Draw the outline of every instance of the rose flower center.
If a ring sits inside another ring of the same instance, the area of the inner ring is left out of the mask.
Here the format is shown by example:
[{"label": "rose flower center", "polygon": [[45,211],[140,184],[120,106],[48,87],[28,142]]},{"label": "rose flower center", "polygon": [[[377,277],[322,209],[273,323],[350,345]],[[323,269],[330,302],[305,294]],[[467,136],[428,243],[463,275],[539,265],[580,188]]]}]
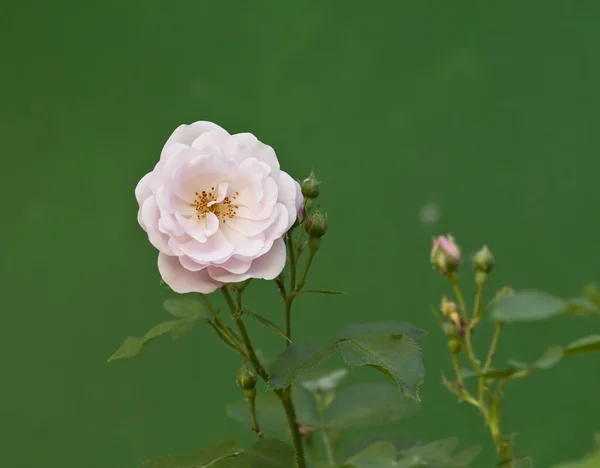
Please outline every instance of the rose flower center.
[{"label": "rose flower center", "polygon": [[205,219],[208,212],[209,213],[214,213],[221,222],[225,223],[226,219],[234,217],[237,213],[238,205],[233,204],[232,198],[234,201],[240,193],[236,191],[236,195],[231,198],[226,195],[222,201],[218,202],[218,195],[215,191],[215,187],[212,187],[210,191],[195,192],[196,197],[192,205],[195,207],[198,219]]}]

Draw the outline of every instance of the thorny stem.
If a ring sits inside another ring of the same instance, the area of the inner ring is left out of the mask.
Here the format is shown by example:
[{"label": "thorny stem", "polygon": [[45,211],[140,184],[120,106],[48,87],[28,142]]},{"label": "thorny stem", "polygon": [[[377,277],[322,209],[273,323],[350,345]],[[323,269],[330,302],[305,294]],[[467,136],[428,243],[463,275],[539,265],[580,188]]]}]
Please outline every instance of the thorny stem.
[{"label": "thorny stem", "polygon": [[240,348],[238,340],[233,336],[230,329],[221,319],[218,313],[214,308],[207,297],[201,293],[199,297],[214,318],[214,323],[210,322],[210,324],[215,330],[217,334],[225,344],[237,351],[242,357],[247,358],[245,350]]},{"label": "thorny stem", "polygon": [[[237,307],[226,287],[220,289],[229,308],[233,319],[237,326],[245,346],[250,361],[258,374],[265,382],[269,382],[269,375],[260,362],[257,356],[242,318],[242,309]],[[297,468],[306,468],[306,463],[302,440],[296,421],[297,421],[294,406],[291,399],[291,387],[275,391],[283,406],[285,411],[288,423],[292,436],[295,453]]]},{"label": "thorny stem", "polygon": [[306,468],[306,463],[302,439],[297,423],[297,419],[294,407],[291,398],[291,387],[276,391],[276,393],[283,405],[286,415],[287,420],[292,436],[293,443],[295,451],[295,455],[297,468]]},{"label": "thorny stem", "polygon": [[452,287],[458,302],[460,311],[465,323],[468,322],[467,311],[466,305],[462,291],[458,283],[458,279],[456,273],[452,273],[448,278]]}]

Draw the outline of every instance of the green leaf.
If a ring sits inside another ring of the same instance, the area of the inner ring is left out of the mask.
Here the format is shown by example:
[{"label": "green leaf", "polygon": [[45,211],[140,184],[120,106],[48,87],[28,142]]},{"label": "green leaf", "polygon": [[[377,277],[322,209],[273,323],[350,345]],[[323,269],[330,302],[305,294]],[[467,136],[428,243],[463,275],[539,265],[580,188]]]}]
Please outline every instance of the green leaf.
[{"label": "green leaf", "polygon": [[393,322],[379,322],[368,324],[356,324],[346,327],[340,334],[337,344],[346,363],[352,367],[369,366],[376,368],[393,378],[398,384],[404,393],[418,400],[418,388],[424,377],[424,370],[420,348],[415,341],[424,336],[424,332],[409,325]]},{"label": "green leaf", "polygon": [[205,321],[209,321],[213,318],[211,314],[205,310],[202,304],[198,301],[188,297],[180,297],[178,298],[174,298],[168,299],[163,302],[163,306],[166,311],[172,315],[179,318],[197,318]]},{"label": "green leaf", "polygon": [[393,444],[397,451],[405,450],[413,446],[422,444],[422,441],[408,436],[393,434],[378,434],[357,439],[343,447],[340,453],[340,458],[345,460],[362,451],[376,442],[381,441],[389,442]]},{"label": "green leaf", "polygon": [[600,316],[600,304],[596,303],[589,298],[574,298],[569,300],[568,301],[568,313],[573,315],[586,316]]},{"label": "green leaf", "polygon": [[284,352],[279,355],[269,368],[270,379],[267,387],[272,390],[285,388],[292,384],[298,377],[327,358],[332,354],[333,350],[332,346],[323,347],[307,345],[293,345],[286,348]]},{"label": "green leaf", "polygon": [[143,339],[136,337],[130,336],[126,337],[123,343],[119,348],[108,360],[108,362],[118,359],[125,358],[129,358],[135,356],[142,348],[144,344]]},{"label": "green leaf", "polygon": [[532,468],[533,466],[533,462],[531,458],[529,457],[526,457],[515,460],[512,461],[512,464],[507,464],[503,466],[514,468]]},{"label": "green leaf", "polygon": [[533,363],[532,367],[536,369],[548,369],[555,366],[564,356],[564,349],[560,346],[553,346],[548,348],[538,360]]},{"label": "green leaf", "polygon": [[234,441],[225,440],[201,450],[195,454],[190,456],[169,456],[153,461],[149,461],[143,464],[140,468],[199,468],[212,467],[220,461],[225,460],[238,454],[242,451]]},{"label": "green leaf", "polygon": [[450,466],[458,468],[468,467],[470,463],[474,460],[481,451],[481,447],[477,446],[472,446],[464,449],[454,456],[451,460]]},{"label": "green leaf", "polygon": [[364,428],[404,419],[414,414],[419,408],[419,402],[401,393],[396,385],[385,382],[370,382],[368,383],[361,383],[345,388],[336,395],[332,403],[327,410],[325,418],[325,427],[338,429],[355,428]]},{"label": "green leaf", "polygon": [[[288,427],[287,419],[280,400],[274,392],[265,392],[257,394],[256,401],[256,408],[257,418],[263,432],[272,431],[285,431]],[[314,399],[308,396],[302,388],[294,388],[292,395],[292,400],[294,404],[298,421],[305,426],[318,426],[320,423],[316,406]],[[244,400],[226,405],[226,411],[228,416],[248,428],[252,429],[252,422],[246,402]]]},{"label": "green leaf", "polygon": [[566,346],[565,350],[565,354],[589,353],[594,352],[600,352],[600,335],[591,335],[580,339]]},{"label": "green leaf", "polygon": [[397,450],[393,443],[386,441],[377,441],[372,444],[348,459],[345,463],[357,468],[386,468],[396,466],[397,454]]},{"label": "green leaf", "polygon": [[188,331],[197,323],[198,319],[194,317],[190,318],[185,318],[164,322],[154,326],[141,338],[131,336],[126,338],[121,346],[108,360],[109,362],[113,360],[132,357],[139,353],[143,346],[155,339],[169,332],[174,340],[178,338],[183,334]]},{"label": "green leaf", "polygon": [[454,437],[451,437],[426,444],[412,447],[401,452],[402,459],[419,458],[428,464],[441,463],[449,463],[452,457],[452,453],[458,445],[458,439]]},{"label": "green leaf", "polygon": [[492,302],[491,307],[491,317],[495,320],[505,322],[521,322],[545,320],[559,315],[566,312],[568,308],[568,302],[543,292],[532,290],[523,290],[509,296],[506,296]]},{"label": "green leaf", "polygon": [[289,445],[277,439],[265,438],[260,440],[234,458],[229,458],[215,464],[213,468],[292,468],[295,464],[294,449]]},{"label": "green leaf", "polygon": [[286,340],[292,342],[283,332],[279,327],[269,320],[259,315],[253,313],[245,309],[244,310],[245,313],[257,321],[262,325],[267,327],[274,331]]},{"label": "green leaf", "polygon": [[[336,389],[342,380],[347,375],[348,371],[346,368],[343,368],[332,371],[322,371],[316,372],[312,375],[310,380],[302,380],[301,385],[305,388],[313,393],[318,394],[325,393]],[[306,373],[311,375],[311,370]]]},{"label": "green leaf", "polygon": [[600,434],[596,434],[596,450],[593,452],[587,455],[580,461],[567,462],[552,466],[554,468],[598,468],[600,465]]},{"label": "green leaf", "polygon": [[376,322],[354,323],[348,325],[341,330],[338,336],[338,339],[350,339],[367,335],[386,335],[393,334],[406,335],[415,341],[419,341],[425,337],[428,333],[423,330],[406,323],[394,321],[380,321]]}]

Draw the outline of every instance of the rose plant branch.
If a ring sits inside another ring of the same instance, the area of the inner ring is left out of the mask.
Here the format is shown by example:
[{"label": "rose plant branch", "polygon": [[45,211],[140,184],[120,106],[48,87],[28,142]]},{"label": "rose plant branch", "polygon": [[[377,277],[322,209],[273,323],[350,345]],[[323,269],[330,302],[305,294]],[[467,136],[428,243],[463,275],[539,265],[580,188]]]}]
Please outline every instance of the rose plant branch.
[{"label": "rose plant branch", "polygon": [[[133,357],[148,343],[165,334],[177,339],[200,323],[209,325],[225,345],[233,349],[243,360],[235,381],[244,394],[244,401],[227,406],[227,414],[253,431],[259,437],[251,447],[243,448],[231,441],[222,441],[191,456],[174,456],[141,465],[145,468],[200,466],[227,468],[242,466],[273,466],[307,468],[305,446],[316,466],[363,468],[405,466],[445,466],[450,459],[454,468],[466,468],[478,451],[470,448],[453,456],[454,440],[434,441],[431,446],[416,440],[397,446],[390,439],[366,440],[359,451],[340,449],[340,430],[368,427],[405,418],[420,406],[419,389],[425,377],[420,343],[427,333],[409,324],[393,320],[348,324],[324,345],[292,342],[292,307],[299,294],[340,294],[333,290],[304,289],[328,226],[327,216],[313,205],[321,190],[313,171],[300,184],[282,170],[274,150],[249,133],[231,134],[214,123],[201,121],[178,127],[168,139],[153,170],[142,178],[134,191],[139,205],[138,222],[158,252],[158,269],[163,282],[180,297],[165,300],[163,306],[173,319],[156,325],[141,337],[129,336],[109,360]],[[505,322],[524,320],[538,320],[556,315],[566,310],[585,315],[600,315],[600,294],[597,289],[587,289],[585,299],[572,304],[539,293],[497,294],[493,302],[483,306],[485,286],[494,261],[486,246],[474,256],[475,288],[473,307],[470,311],[457,277],[462,253],[451,236],[435,238],[430,258],[432,264],[449,282],[455,296],[454,302],[444,298],[441,307],[455,381],[442,380],[445,386],[460,399],[479,410],[503,466],[517,468],[512,438],[503,435],[501,414],[505,389],[508,382],[528,376],[535,369],[546,369],[568,354],[600,351],[600,336],[588,336],[566,346],[551,347],[537,362],[527,365],[512,361],[506,370],[492,367]],[[254,280],[274,281],[283,302],[284,332],[271,320],[244,309],[244,293]],[[335,352],[339,352],[349,368],[371,366],[394,380],[386,382],[363,382],[339,388],[340,380],[349,369],[340,369],[312,379],[307,375]],[[255,347],[244,320],[250,317],[286,339],[286,346],[268,366]],[[497,325],[483,361],[478,359],[472,335],[485,316],[491,316]],[[219,290],[229,314],[220,314],[207,295]],[[272,431],[291,434],[291,444],[265,435]],[[312,438],[319,431],[325,460],[321,460]],[[259,379],[265,382],[267,392],[256,392]],[[471,376],[477,381],[477,393],[469,388]],[[193,293],[198,300],[183,295]]]}]

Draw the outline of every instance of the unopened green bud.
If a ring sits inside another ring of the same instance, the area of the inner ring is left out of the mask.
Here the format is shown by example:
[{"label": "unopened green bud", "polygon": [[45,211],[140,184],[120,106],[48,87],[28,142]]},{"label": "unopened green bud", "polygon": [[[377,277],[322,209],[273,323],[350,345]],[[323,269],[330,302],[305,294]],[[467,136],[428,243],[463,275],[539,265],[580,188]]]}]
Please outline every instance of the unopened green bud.
[{"label": "unopened green bud", "polygon": [[473,268],[478,271],[488,273],[493,269],[494,265],[494,258],[491,252],[487,246],[483,246],[473,257]]},{"label": "unopened green bud", "polygon": [[238,371],[236,382],[238,386],[245,391],[251,391],[255,389],[257,382],[257,377],[255,373],[249,369],[245,365]]},{"label": "unopened green bud", "polygon": [[442,323],[442,329],[444,333],[447,337],[457,337],[459,333],[457,326],[455,324],[447,322]]},{"label": "unopened green bud", "polygon": [[460,352],[461,348],[462,345],[460,340],[458,339],[453,338],[448,341],[448,343],[449,349],[452,354],[457,354]]},{"label": "unopened green bud", "polygon": [[312,237],[319,238],[323,237],[326,233],[328,228],[328,224],[327,217],[321,214],[318,208],[311,216],[306,223],[305,228],[307,233]]},{"label": "unopened green bud", "polygon": [[318,197],[320,193],[320,182],[316,178],[313,170],[311,170],[309,177],[303,180],[301,184],[301,188],[302,194],[306,199],[314,199]]}]

